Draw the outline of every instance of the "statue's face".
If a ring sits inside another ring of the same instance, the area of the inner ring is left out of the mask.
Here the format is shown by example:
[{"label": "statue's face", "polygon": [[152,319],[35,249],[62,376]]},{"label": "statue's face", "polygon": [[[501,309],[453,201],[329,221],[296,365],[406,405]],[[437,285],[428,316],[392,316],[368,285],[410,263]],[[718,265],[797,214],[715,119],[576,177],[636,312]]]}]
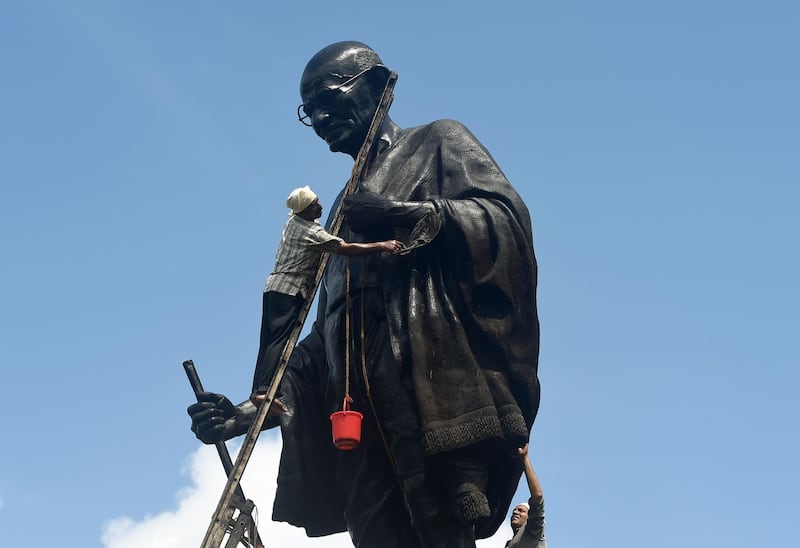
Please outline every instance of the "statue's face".
[{"label": "statue's face", "polygon": [[374,68],[363,71],[355,71],[337,61],[331,61],[306,70],[301,81],[302,111],[308,116],[317,135],[325,141],[332,152],[342,152],[355,156],[364,140],[380,98],[381,89],[376,91],[374,72]]}]

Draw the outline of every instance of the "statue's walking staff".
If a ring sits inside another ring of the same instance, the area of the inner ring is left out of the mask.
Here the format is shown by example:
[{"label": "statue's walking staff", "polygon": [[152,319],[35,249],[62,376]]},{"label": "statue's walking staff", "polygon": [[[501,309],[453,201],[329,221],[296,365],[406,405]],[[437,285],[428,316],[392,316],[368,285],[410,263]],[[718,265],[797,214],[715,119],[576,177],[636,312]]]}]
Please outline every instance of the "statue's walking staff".
[{"label": "statue's walking staff", "polygon": [[[240,513],[236,524],[232,527],[231,537],[237,545],[241,542],[253,548],[264,548],[264,545],[255,526],[255,521],[252,515],[254,503],[245,497],[242,487],[237,483],[235,490],[235,496],[232,500],[232,505],[239,509]],[[198,374],[192,360],[183,361],[183,366],[192,388],[199,401],[199,396],[204,390]],[[226,475],[230,475],[233,468],[233,463],[224,441],[217,441],[215,445]]]},{"label": "statue's walking staff", "polygon": [[[219,548],[236,509],[232,503],[235,493],[240,487],[240,481],[276,394],[312,303],[328,263],[329,254],[322,254],[316,274],[282,354],[265,399],[260,405],[257,413],[245,437],[234,464],[228,475],[228,480],[200,548]],[[393,99],[393,92],[397,77],[396,72],[390,72],[386,85],[364,141],[355,160],[351,175],[345,188],[345,195],[352,194],[363,176],[375,142],[376,137],[385,119]],[[337,236],[341,228],[343,200],[340,200],[335,211],[329,232]],[[236,546],[229,543],[225,546]]]}]

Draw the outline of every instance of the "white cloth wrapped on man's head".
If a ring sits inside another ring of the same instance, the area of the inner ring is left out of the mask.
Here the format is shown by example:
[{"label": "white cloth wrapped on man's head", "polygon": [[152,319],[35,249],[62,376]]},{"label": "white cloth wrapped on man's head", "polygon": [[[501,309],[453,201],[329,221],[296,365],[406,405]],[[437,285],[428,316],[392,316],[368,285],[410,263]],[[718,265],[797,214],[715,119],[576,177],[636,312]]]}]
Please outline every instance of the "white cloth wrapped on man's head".
[{"label": "white cloth wrapped on man's head", "polygon": [[294,189],[287,198],[286,202],[286,206],[292,210],[290,215],[298,214],[304,210],[313,202],[317,199],[317,195],[312,191],[308,185]]}]

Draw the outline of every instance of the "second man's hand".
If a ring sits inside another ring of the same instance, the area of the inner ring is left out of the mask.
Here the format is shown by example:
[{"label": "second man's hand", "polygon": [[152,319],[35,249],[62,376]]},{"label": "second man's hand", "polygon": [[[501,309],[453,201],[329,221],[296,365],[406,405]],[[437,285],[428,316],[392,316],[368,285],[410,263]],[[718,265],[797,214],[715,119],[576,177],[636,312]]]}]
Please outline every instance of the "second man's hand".
[{"label": "second man's hand", "polygon": [[[287,407],[282,403],[280,399],[276,397],[271,403],[270,411],[267,416],[272,417],[288,412]],[[253,403],[256,407],[260,407],[266,399],[266,394],[258,394],[250,398],[251,403]]]}]

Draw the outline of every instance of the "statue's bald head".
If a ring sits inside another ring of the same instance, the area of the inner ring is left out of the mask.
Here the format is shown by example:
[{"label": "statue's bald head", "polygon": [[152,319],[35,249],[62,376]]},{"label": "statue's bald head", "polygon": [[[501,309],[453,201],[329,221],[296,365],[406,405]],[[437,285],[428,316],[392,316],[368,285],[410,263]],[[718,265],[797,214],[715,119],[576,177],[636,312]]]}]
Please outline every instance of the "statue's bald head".
[{"label": "statue's bald head", "polygon": [[315,81],[324,75],[337,77],[344,81],[366,70],[376,66],[383,66],[382,60],[374,50],[365,44],[355,41],[342,41],[327,46],[316,53],[306,65],[301,81],[301,95],[310,87],[314,87]]},{"label": "statue's bald head", "polygon": [[364,141],[389,77],[390,73],[374,50],[360,42],[348,41],[332,44],[322,49],[308,62],[301,79],[300,92],[303,103],[298,111],[302,110],[319,137],[326,141],[331,151],[348,153],[354,158]]}]

